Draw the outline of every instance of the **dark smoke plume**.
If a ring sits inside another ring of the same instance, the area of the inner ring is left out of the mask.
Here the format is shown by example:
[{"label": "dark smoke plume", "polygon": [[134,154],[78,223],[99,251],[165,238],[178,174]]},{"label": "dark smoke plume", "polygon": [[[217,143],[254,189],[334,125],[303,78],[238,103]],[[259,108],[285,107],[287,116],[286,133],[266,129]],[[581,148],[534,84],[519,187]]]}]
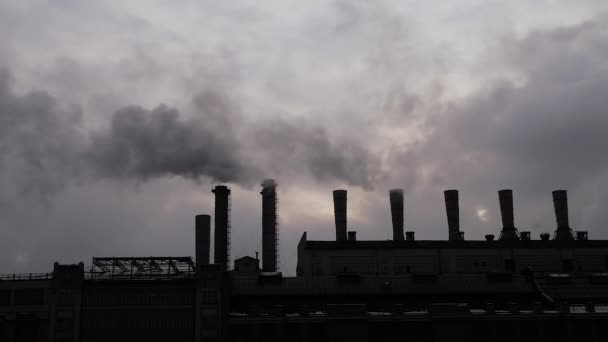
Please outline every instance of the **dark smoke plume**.
[{"label": "dark smoke plume", "polygon": [[378,164],[370,153],[356,141],[333,142],[324,129],[299,122],[291,123],[279,121],[273,123],[249,121],[239,113],[238,108],[223,93],[205,92],[194,99],[195,114],[184,118],[178,110],[162,104],[151,110],[134,105],[122,108],[113,114],[107,127],[86,133],[82,127],[82,115],[77,109],[61,108],[53,97],[43,92],[32,92],[22,96],[12,93],[9,73],[4,72],[0,78],[0,149],[3,153],[0,161],[5,182],[13,182],[17,172],[22,190],[34,189],[39,192],[52,193],[71,180],[111,179],[141,182],[155,178],[177,176],[196,181],[203,179],[249,185],[269,174],[295,174],[303,170],[321,182],[336,180],[370,189],[379,172],[372,166]]}]

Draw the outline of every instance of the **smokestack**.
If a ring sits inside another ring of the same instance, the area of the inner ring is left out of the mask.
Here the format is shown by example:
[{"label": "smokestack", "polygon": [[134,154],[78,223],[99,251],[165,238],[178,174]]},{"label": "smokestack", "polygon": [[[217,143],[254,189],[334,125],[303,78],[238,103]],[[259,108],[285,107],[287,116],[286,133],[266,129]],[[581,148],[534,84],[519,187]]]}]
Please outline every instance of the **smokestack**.
[{"label": "smokestack", "polygon": [[277,272],[277,242],[278,238],[277,221],[277,203],[276,182],[271,179],[266,179],[261,183],[262,189],[260,193],[262,196],[262,262],[262,270],[265,272]]},{"label": "smokestack", "polygon": [[499,240],[520,240],[519,235],[517,230],[514,225],[513,202],[513,197],[512,190],[501,190],[498,191],[502,220],[503,224],[503,228],[500,235]]},{"label": "smokestack", "polygon": [[459,227],[459,203],[458,190],[445,190],[444,193],[446,209],[448,223],[449,233],[449,241],[459,240],[463,240],[463,234],[461,234]]},{"label": "smokestack", "polygon": [[218,185],[212,191],[215,195],[215,211],[214,254],[214,263],[220,265],[220,270],[228,271],[229,261],[229,201],[230,189],[226,186],[222,185]]},{"label": "smokestack", "polygon": [[404,241],[404,193],[402,189],[393,189],[389,191],[389,195],[391,210],[393,230],[393,241]]},{"label": "smokestack", "polygon": [[552,192],[557,225],[557,230],[555,231],[554,240],[574,240],[574,236],[572,231],[569,226],[568,211],[567,194],[567,190],[558,190]]},{"label": "smokestack", "polygon": [[195,220],[195,262],[198,269],[201,265],[205,265],[209,264],[210,254],[210,215],[196,215]]},{"label": "smokestack", "polygon": [[347,241],[347,190],[334,190],[333,193],[334,207],[335,219],[336,237],[336,241]]}]

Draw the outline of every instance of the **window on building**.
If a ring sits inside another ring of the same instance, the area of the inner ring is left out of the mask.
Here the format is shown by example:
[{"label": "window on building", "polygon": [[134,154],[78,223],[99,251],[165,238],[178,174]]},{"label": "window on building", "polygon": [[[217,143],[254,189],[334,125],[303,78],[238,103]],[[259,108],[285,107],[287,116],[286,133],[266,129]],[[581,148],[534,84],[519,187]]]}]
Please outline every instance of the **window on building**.
[{"label": "window on building", "polygon": [[573,260],[569,259],[565,259],[567,260],[562,260],[562,271],[568,273],[568,272],[572,272],[574,269],[574,264]]},{"label": "window on building", "polygon": [[513,272],[515,271],[515,261],[512,259],[505,259],[504,262],[504,266],[506,271]]}]

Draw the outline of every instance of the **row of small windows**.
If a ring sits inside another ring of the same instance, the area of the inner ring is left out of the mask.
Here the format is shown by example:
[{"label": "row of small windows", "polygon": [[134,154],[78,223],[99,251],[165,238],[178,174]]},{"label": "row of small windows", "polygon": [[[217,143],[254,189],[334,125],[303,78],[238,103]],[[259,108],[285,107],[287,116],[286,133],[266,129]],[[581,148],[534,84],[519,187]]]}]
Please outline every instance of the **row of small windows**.
[{"label": "row of small windows", "polygon": [[191,305],[194,299],[193,294],[188,293],[178,294],[156,294],[152,293],[144,294],[122,294],[119,293],[115,294],[92,294],[85,297],[86,304],[91,305],[103,306],[104,305]]},{"label": "row of small windows", "polygon": [[[43,305],[45,302],[45,294],[44,289],[31,289],[26,288],[15,290],[14,295],[14,305]],[[0,306],[7,306],[11,305],[11,290],[0,290]]]},{"label": "row of small windows", "polygon": [[193,321],[190,319],[173,318],[169,319],[155,318],[151,319],[137,318],[131,318],[122,320],[118,319],[85,319],[83,323],[84,328],[89,329],[189,329],[193,327]]},{"label": "row of small windows", "polygon": [[[530,265],[534,270],[542,272],[595,272],[608,271],[608,256],[585,256],[575,259],[561,259],[558,257],[534,257],[526,256],[513,259],[506,259],[502,260],[502,265],[495,260],[480,260],[466,256],[458,258],[452,267],[447,266],[445,270],[455,272],[484,272],[490,270],[502,270],[514,272],[524,268]],[[410,262],[402,258],[393,262],[392,267],[384,260],[378,265],[378,272],[381,274],[391,274],[391,269],[396,274],[405,274],[421,272],[433,272],[438,270],[438,266],[434,263],[434,259],[430,257],[424,260],[420,258],[414,259]],[[371,274],[376,273],[376,268],[368,263],[347,261],[343,258],[332,258],[332,273],[353,272],[363,274]],[[319,262],[313,266],[314,274],[318,275],[322,273],[322,267]]]}]

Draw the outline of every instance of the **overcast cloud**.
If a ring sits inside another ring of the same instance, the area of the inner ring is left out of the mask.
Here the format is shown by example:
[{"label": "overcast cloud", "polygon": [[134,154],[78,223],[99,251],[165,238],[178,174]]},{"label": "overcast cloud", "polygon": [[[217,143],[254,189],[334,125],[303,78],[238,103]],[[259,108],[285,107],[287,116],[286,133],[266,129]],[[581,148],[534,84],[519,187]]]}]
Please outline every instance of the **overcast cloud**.
[{"label": "overcast cloud", "polygon": [[555,231],[550,191],[563,188],[569,190],[572,228],[589,231],[591,238],[608,239],[604,224],[608,219],[608,140],[608,19],[605,1],[485,1],[463,0],[445,2],[389,1],[232,2],[196,1],[170,2],[160,1],[0,1],[0,242],[0,273],[49,271],[54,261],[89,263],[92,256],[193,255],[194,214],[213,212],[212,186],[223,182],[233,188],[232,258],[250,255],[261,249],[261,202],[258,184],[265,178],[274,178],[279,182],[281,247],[279,261],[284,272],[294,275],[297,241],[305,230],[311,240],[334,238],[331,189],[349,188],[349,225],[362,239],[389,239],[391,235],[388,188],[405,188],[406,230],[416,230],[418,239],[447,239],[447,229],[442,191],[451,187],[461,190],[461,225],[467,239],[478,239],[501,230],[496,190],[511,187],[515,192],[516,226],[534,234]]}]

